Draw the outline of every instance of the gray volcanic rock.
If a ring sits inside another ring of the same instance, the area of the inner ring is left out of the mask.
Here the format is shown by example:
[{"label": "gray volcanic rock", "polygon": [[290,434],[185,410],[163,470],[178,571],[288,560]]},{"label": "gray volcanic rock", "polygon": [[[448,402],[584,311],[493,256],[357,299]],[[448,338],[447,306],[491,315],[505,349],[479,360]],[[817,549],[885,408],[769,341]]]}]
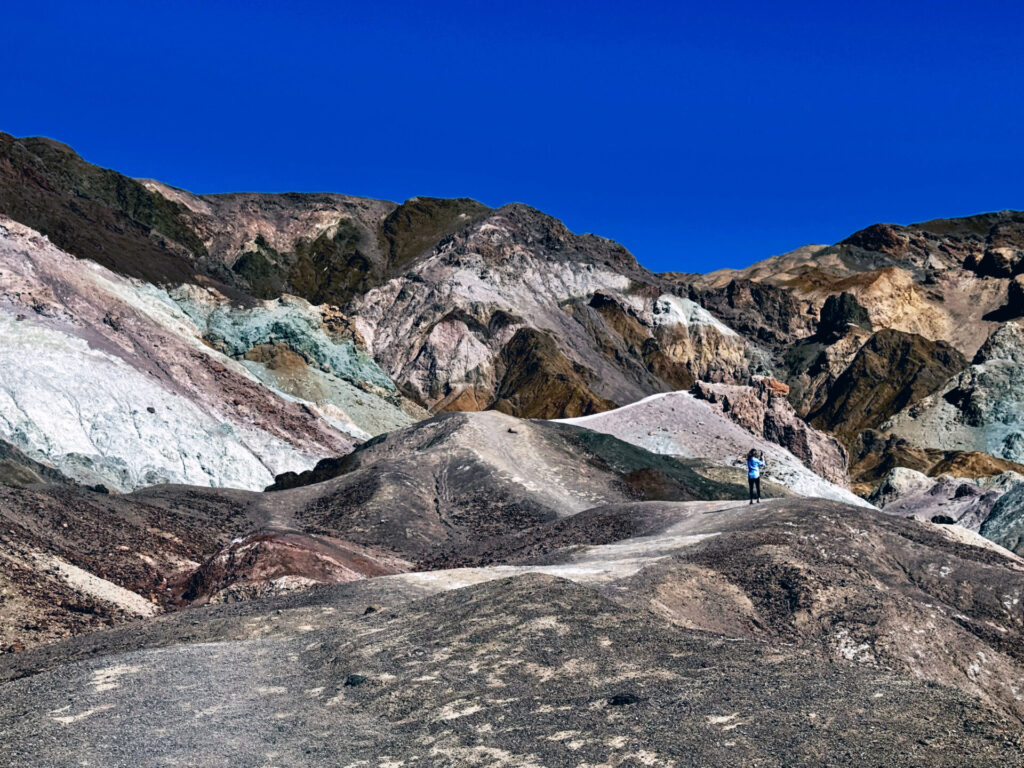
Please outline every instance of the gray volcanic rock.
[{"label": "gray volcanic rock", "polygon": [[986,237],[986,248],[979,258],[974,252],[965,260],[965,267],[972,269],[982,276],[995,277],[1011,277],[1024,272],[1024,216],[1018,215],[1008,216],[994,225]]},{"label": "gray volcanic rock", "polygon": [[[819,499],[772,499],[766,506],[705,502],[686,503],[644,502],[590,510],[572,518],[481,543],[449,556],[450,565],[493,565],[393,577],[405,583],[446,589],[525,571],[536,571],[592,585],[623,604],[644,606],[682,626],[737,638],[742,637],[815,649],[835,659],[882,666],[963,690],[1018,718],[1024,714],[1016,684],[1024,658],[1020,612],[1012,601],[1022,587],[1024,560],[959,526],[933,525]],[[514,567],[492,564],[514,562]]]},{"label": "gray volcanic rock", "polygon": [[560,423],[526,422],[495,412],[445,414],[370,441],[340,460],[327,460],[306,475],[283,477],[268,490],[289,489],[265,495],[259,504],[288,510],[304,529],[332,534],[358,544],[383,548],[415,562],[441,547],[455,546],[564,517],[597,505],[639,499],[738,499],[746,497],[746,487],[734,482],[711,480],[684,463],[652,453],[612,437]]},{"label": "gray volcanic rock", "polygon": [[[623,591],[645,593],[656,611],[688,627],[717,629],[731,636],[765,637],[823,650],[833,657],[904,670],[917,677],[960,688],[1019,718],[1024,714],[1015,686],[1024,660],[1021,643],[1024,633],[1019,610],[1005,602],[1005,594],[1016,594],[1024,577],[1024,562],[973,534],[954,527],[922,524],[822,500],[774,500],[761,520],[756,511],[719,521],[707,519],[672,528],[674,535],[721,531],[720,535],[703,538],[679,554],[635,575]],[[720,625],[726,615],[732,618],[728,627]],[[994,631],[988,620],[1002,628]]]},{"label": "gray volcanic rock", "polygon": [[1019,463],[1024,461],[1024,340],[1024,326],[1017,320],[1001,325],[984,344],[968,369],[950,379],[935,394],[893,418],[886,427],[895,434],[918,446],[940,445],[946,449],[976,450]]},{"label": "gray volcanic rock", "polygon": [[323,583],[333,583],[408,570],[434,553],[565,517],[597,505],[643,499],[740,499],[747,493],[740,474],[723,478],[695,463],[653,454],[608,436],[560,424],[522,421],[496,412],[443,415],[367,442],[352,454],[321,462],[313,471],[279,477],[276,493],[258,493],[227,489],[162,485],[122,495],[106,495],[75,486],[43,486],[22,491],[0,486],[0,559],[15,574],[3,612],[8,621],[0,645],[27,646],[86,628],[74,606],[86,604],[105,625],[123,621],[141,608],[150,613],[208,600],[235,600]]},{"label": "gray volcanic rock", "polygon": [[691,279],[700,281],[700,276],[677,273],[667,273],[661,276],[688,287],[690,299],[695,300],[736,331],[758,345],[776,354],[799,339],[813,334],[816,326],[816,316],[809,314],[806,306],[785,289],[765,283],[741,279],[732,280],[723,286],[711,288],[699,288],[691,283]]},{"label": "gray volcanic rock", "polygon": [[[740,764],[929,765],[1013,765],[1023,761],[1011,681],[1019,675],[1021,621],[1001,598],[1020,587],[1022,569],[1014,557],[951,530],[814,500],[775,500],[766,507],[651,502],[631,505],[626,516],[639,520],[645,535],[596,546],[549,551],[539,563],[383,577],[265,601],[182,612],[139,627],[98,634],[0,659],[0,717],[9,753],[60,767],[85,759],[109,766],[166,764],[176,760],[199,766],[267,760],[310,765],[390,760],[412,765],[574,765],[589,763],[722,766]],[[975,587],[966,601],[959,585]]]},{"label": "gray volcanic rock", "polygon": [[867,310],[859,303],[854,295],[846,291],[838,295],[830,295],[822,306],[818,328],[816,334],[827,343],[838,339],[844,335],[848,325],[854,325],[868,331],[874,330]]},{"label": "gray volcanic rock", "polygon": [[874,328],[888,328],[922,336],[933,341],[948,341],[967,357],[972,357],[997,324],[999,319],[986,317],[1005,304],[1009,277],[979,279],[977,269],[982,260],[987,264],[999,253],[1012,255],[1024,247],[1024,212],[1005,211],[955,219],[940,219],[908,226],[874,225],[833,246],[806,246],[792,252],[770,258],[742,270],[724,270],[691,278],[699,290],[723,286],[732,280],[752,280],[788,290],[794,299],[816,314],[830,296],[850,292],[867,311]]},{"label": "gray volcanic rock", "polygon": [[[1010,729],[955,694],[902,681],[887,673],[826,665],[790,652],[777,653],[674,629],[565,582],[541,577],[526,577],[462,590],[357,620],[320,615],[297,644],[296,636],[110,655],[67,669],[59,698],[49,673],[8,684],[0,711],[12,760],[42,760],[55,767],[76,764],[83,758],[108,766],[152,766],[184,761],[196,766],[259,763],[269,757],[281,764],[350,765],[365,761],[413,766],[516,765],[574,766],[586,763],[725,766],[741,762],[815,761],[827,753],[831,764],[984,765],[1017,760],[1021,754],[1009,744]],[[15,709],[31,702],[29,713],[12,720]],[[940,730],[926,723],[932,718],[948,723]],[[169,678],[182,682],[162,690]],[[345,686],[358,674],[360,686]],[[830,724],[841,716],[842,729]]]},{"label": "gray volcanic rock", "polygon": [[871,502],[881,509],[894,502],[929,491],[936,485],[936,481],[924,474],[915,470],[900,466],[892,469],[885,477],[869,498]]},{"label": "gray volcanic rock", "polygon": [[260,506],[261,494],[227,490],[164,486],[132,494],[106,494],[73,485],[36,485],[22,489],[0,486],[0,607],[4,619],[0,632],[0,651],[21,649],[55,639],[196,603],[245,599],[325,583],[335,583],[408,570],[412,564],[387,553],[328,536],[305,533],[281,511]]},{"label": "gray volcanic rock", "polygon": [[1021,483],[998,499],[992,508],[981,528],[982,535],[1018,554],[1024,554],[1024,483]]},{"label": "gray volcanic rock", "polygon": [[[971,480],[944,475],[934,478],[904,467],[895,467],[883,480],[868,500],[888,513],[928,521],[937,521],[941,518],[974,531],[984,531],[999,500],[1024,482],[1024,476],[1014,472],[1007,472],[993,477]],[[1006,546],[1000,539],[986,536],[1001,545]]]}]

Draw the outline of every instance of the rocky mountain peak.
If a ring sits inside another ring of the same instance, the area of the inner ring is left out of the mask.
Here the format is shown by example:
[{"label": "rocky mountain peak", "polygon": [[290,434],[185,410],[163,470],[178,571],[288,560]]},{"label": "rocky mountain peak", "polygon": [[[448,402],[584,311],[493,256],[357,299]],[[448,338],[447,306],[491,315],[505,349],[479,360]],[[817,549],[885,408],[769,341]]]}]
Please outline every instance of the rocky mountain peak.
[{"label": "rocky mountain peak", "polygon": [[842,241],[840,245],[849,245],[868,251],[880,252],[898,258],[905,252],[907,241],[906,236],[901,236],[894,227],[884,224],[875,224],[854,234]]}]

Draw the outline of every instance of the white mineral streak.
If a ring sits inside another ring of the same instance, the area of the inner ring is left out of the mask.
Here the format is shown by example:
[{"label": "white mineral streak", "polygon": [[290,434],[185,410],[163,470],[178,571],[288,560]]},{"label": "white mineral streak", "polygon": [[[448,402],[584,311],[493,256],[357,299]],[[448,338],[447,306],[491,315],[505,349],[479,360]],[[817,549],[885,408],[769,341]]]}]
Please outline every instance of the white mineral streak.
[{"label": "white mineral streak", "polygon": [[[125,491],[160,482],[261,489],[279,472],[305,470],[321,457],[347,452],[357,439],[410,423],[412,418],[374,392],[393,393],[393,384],[368,356],[349,342],[333,342],[322,330],[317,309],[290,297],[242,311],[203,288],[172,297],[162,288],[116,275],[99,265],[67,255],[35,231],[4,218],[0,222],[0,437],[78,480]],[[259,363],[235,359],[246,351],[245,345],[277,342],[291,334],[303,341],[312,364],[289,379]],[[212,349],[202,338],[215,332],[225,350]],[[354,386],[365,381],[368,391]]]},{"label": "white mineral streak", "polygon": [[[190,400],[169,390],[118,358],[89,347],[85,340],[0,314],[0,433],[32,457],[52,464],[70,476],[83,482],[107,484],[118,490],[168,482],[258,489],[272,482],[272,473],[256,451],[263,453],[268,463],[287,464],[288,445],[254,432],[247,435],[210,415]],[[308,456],[300,464],[309,464]]]}]

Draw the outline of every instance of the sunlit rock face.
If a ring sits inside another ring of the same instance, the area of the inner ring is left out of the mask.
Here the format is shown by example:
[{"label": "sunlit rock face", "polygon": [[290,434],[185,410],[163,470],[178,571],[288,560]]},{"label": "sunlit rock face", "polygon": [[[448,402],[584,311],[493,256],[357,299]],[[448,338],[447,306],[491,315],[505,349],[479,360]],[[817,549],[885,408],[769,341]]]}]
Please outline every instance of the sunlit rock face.
[{"label": "sunlit rock face", "polygon": [[[936,765],[1019,764],[1020,676],[1022,561],[973,531],[1021,552],[1020,430],[1021,218],[1012,212],[907,227],[873,226],[832,247],[808,247],[726,277],[653,276],[613,241],[570,233],[559,221],[520,204],[495,210],[474,201],[415,198],[400,204],[328,194],[194,194],[91,166],[61,144],[0,136],[0,214],[0,268],[0,727],[17,764],[142,763],[158,752],[172,762],[197,744],[237,746],[241,763],[384,762],[668,765],[684,754],[701,764],[816,764],[826,752],[842,764],[901,764],[909,753]],[[744,457],[752,447],[765,453],[763,501],[750,503]],[[193,610],[60,645],[52,640],[189,606]]]},{"label": "sunlit rock face", "polygon": [[[932,522],[957,525],[973,531],[985,531],[989,538],[1011,549],[1018,544],[1008,544],[995,535],[990,535],[999,525],[998,518],[1008,519],[1011,515],[1004,511],[994,519],[993,512],[1003,499],[1024,483],[1024,476],[1011,470],[995,476],[975,479],[959,478],[944,474],[937,477],[930,477],[920,472],[904,467],[894,467],[884,478],[876,490],[870,497],[870,501],[887,513]],[[1000,509],[1007,510],[1004,503]]]},{"label": "sunlit rock face", "polygon": [[934,395],[894,417],[888,425],[893,433],[917,445],[941,445],[949,449],[982,451],[996,457],[1020,463],[1024,461],[1024,325],[1019,321],[1010,321],[998,327],[978,352],[969,368],[952,378]]},{"label": "sunlit rock face", "polygon": [[[517,415],[541,415],[540,401],[564,403],[559,415],[572,416],[601,410],[658,392],[681,388],[700,378],[725,379],[745,378],[750,367],[750,344],[690,299],[672,294],[672,285],[643,270],[623,247],[598,237],[573,235],[559,222],[525,206],[511,204],[445,241],[405,272],[344,306],[371,352],[392,379],[404,385],[424,405],[434,410],[497,407]],[[520,375],[523,370],[536,372],[536,377]],[[508,377],[518,377],[512,388]]]},{"label": "sunlit rock face", "polygon": [[[607,409],[657,392],[683,389],[699,379],[742,381],[763,354],[725,327],[674,283],[644,270],[621,245],[595,236],[571,234],[559,221],[518,203],[495,210],[471,199],[412,198],[401,204],[335,194],[195,194],[154,181],[133,179],[86,162],[70,148],[45,139],[19,139],[1,134],[0,143],[0,212],[47,235],[71,255],[92,260],[120,274],[169,288],[209,343],[264,375],[260,365],[277,365],[267,382],[342,411],[331,416],[338,423],[363,419],[349,410],[371,407],[344,385],[311,376],[296,382],[278,341],[266,341],[270,335],[287,337],[286,346],[312,365],[361,390],[368,389],[417,418],[423,413],[395,395],[395,388],[429,411],[495,408],[518,415],[570,416]],[[359,348],[361,335],[386,377],[340,343],[326,347],[304,332],[292,295],[319,307],[340,307]],[[208,311],[177,289],[197,285],[231,299],[233,305]],[[383,428],[402,420],[396,413],[372,413],[368,417]],[[236,311],[259,301],[284,302],[249,313]],[[373,434],[376,429],[361,427],[353,435]]]},{"label": "sunlit rock face", "polygon": [[[1023,270],[1019,254],[1024,252],[1024,212],[1003,211],[961,218],[934,220],[906,226],[883,224],[872,225],[831,246],[812,244],[738,270],[722,270],[704,275],[678,275],[673,278],[690,284],[712,304],[735,281],[783,289],[804,314],[816,317],[830,297],[849,293],[864,307],[875,330],[885,328],[921,336],[932,341],[947,341],[970,359],[999,322],[1013,314],[1015,293],[1011,280]],[[797,314],[791,311],[783,315],[790,326]]]},{"label": "sunlit rock face", "polygon": [[[355,340],[333,332],[319,310],[300,300],[284,299],[244,308],[233,306],[216,292],[190,286],[173,292],[114,274],[92,262],[72,258],[33,230],[5,219],[0,230],[0,368],[0,435],[32,457],[51,464],[75,479],[123,490],[164,482],[262,489],[281,471],[306,469],[323,456],[348,452],[359,439],[411,422],[392,383]],[[259,346],[274,343],[294,352],[288,373],[259,356]]]},{"label": "sunlit rock face", "polygon": [[699,383],[693,388],[693,393],[712,404],[733,421],[756,435],[785,448],[796,457],[810,470],[825,479],[842,486],[848,483],[848,465],[846,452],[836,439],[815,429],[799,418],[788,401],[789,387],[776,379],[760,377],[753,380],[751,386]]},{"label": "sunlit rock face", "polygon": [[[23,364],[2,384],[7,394],[0,437],[81,479],[122,490],[165,481],[261,488],[282,471],[301,471],[319,459],[438,411],[496,409],[515,415],[546,418],[597,412],[659,392],[690,387],[696,380],[745,381],[759,352],[668,281],[645,271],[623,247],[599,237],[574,235],[556,220],[520,204],[494,210],[473,201],[414,198],[401,204],[336,195],[196,195],[155,182],[133,180],[91,165],[62,144],[5,137],[0,210],[12,216],[4,241],[4,323],[18,323],[1,353]],[[47,183],[28,189],[20,180],[27,168]],[[46,381],[43,372],[61,368],[72,376]],[[30,226],[45,228],[65,250],[58,249]]]},{"label": "sunlit rock face", "polygon": [[393,382],[361,345],[347,318],[331,306],[314,306],[302,299],[287,295],[277,299],[257,302],[251,306],[238,306],[215,291],[192,285],[184,285],[170,290],[171,297],[195,324],[205,343],[237,361],[264,384],[289,396],[312,403],[319,414],[339,429],[359,439],[365,439],[408,424],[425,413],[401,395]]},{"label": "sunlit rock face", "polygon": [[1024,213],[1008,210],[955,219],[939,219],[905,226],[876,223],[831,246],[807,246],[739,270],[723,270],[705,275],[666,275],[771,356],[767,367],[790,386],[790,399],[798,415],[841,440],[849,454],[853,487],[869,495],[892,468],[901,466],[934,476],[946,472],[974,479],[1016,470],[1024,458],[1024,432],[1020,415],[1024,398],[1020,385],[1022,337],[1020,321],[1024,305]]}]

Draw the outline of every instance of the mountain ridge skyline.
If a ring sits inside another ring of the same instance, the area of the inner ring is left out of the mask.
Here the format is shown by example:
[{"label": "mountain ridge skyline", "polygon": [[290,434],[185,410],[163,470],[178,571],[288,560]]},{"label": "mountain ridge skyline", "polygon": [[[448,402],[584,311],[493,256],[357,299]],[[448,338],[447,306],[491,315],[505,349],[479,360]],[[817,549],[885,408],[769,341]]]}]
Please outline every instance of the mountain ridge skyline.
[{"label": "mountain ridge skyline", "polygon": [[162,176],[129,174],[118,166],[95,162],[85,157],[75,145],[49,135],[26,135],[18,136],[0,129],[0,134],[4,133],[16,140],[39,140],[55,144],[70,151],[89,164],[106,171],[112,171],[142,184],[150,182],[202,198],[219,196],[242,195],[284,196],[291,195],[329,195],[387,203],[399,206],[419,199],[464,200],[479,204],[496,211],[507,206],[520,205],[534,209],[565,224],[573,234],[581,236],[594,236],[625,247],[641,266],[655,274],[670,275],[708,275],[715,273],[739,272],[775,258],[790,255],[802,249],[828,247],[842,243],[846,239],[874,226],[919,227],[935,222],[972,219],[989,215],[1016,213],[1023,209],[1011,207],[981,209],[969,212],[953,212],[948,215],[933,215],[911,220],[896,220],[880,219],[862,222],[830,239],[806,239],[794,241],[778,251],[757,250],[749,252],[749,257],[726,264],[718,264],[706,269],[688,269],[676,268],[671,264],[656,266],[648,263],[645,255],[611,232],[574,228],[560,213],[535,204],[529,200],[488,201],[472,195],[455,192],[449,195],[417,193],[407,196],[380,196],[336,188],[316,188],[304,189],[289,187],[270,189],[241,188],[200,191],[189,186],[170,182]]}]

